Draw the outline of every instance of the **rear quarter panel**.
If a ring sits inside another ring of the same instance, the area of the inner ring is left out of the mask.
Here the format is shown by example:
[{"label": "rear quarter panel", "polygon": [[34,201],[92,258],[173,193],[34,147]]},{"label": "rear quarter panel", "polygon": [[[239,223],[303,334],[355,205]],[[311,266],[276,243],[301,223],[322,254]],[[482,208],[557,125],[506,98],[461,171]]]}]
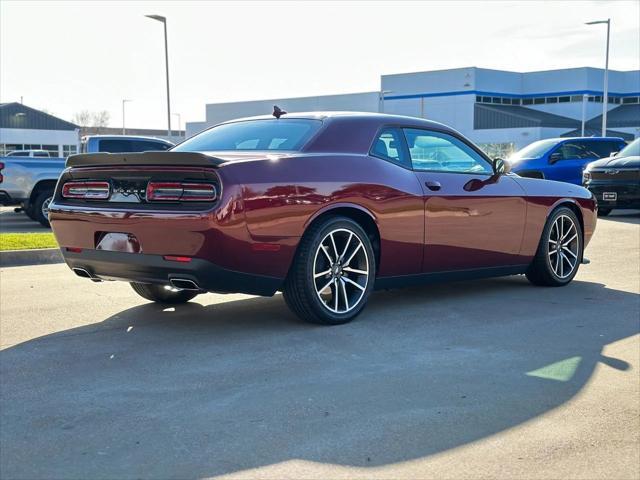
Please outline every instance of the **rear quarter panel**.
[{"label": "rear quarter panel", "polygon": [[383,160],[365,155],[315,154],[266,160],[231,163],[220,168],[220,175],[235,185],[241,186],[247,228],[254,242],[282,245],[279,252],[264,252],[246,259],[258,273],[270,272],[285,276],[300,239],[311,222],[321,214],[336,208],[351,207],[367,212],[377,225],[380,235],[381,256],[378,274],[382,276],[418,273],[421,269],[424,232],[423,200],[421,187],[414,173]]}]

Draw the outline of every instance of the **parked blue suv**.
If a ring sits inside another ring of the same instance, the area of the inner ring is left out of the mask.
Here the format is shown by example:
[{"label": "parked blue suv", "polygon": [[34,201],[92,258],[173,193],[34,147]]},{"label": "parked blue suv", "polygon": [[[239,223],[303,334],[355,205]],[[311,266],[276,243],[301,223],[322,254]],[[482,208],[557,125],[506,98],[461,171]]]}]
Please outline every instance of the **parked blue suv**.
[{"label": "parked blue suv", "polygon": [[542,140],[534,142],[515,153],[508,159],[512,167],[512,171],[521,176],[561,181],[581,185],[582,181],[582,173],[587,164],[601,158],[609,157],[613,153],[621,150],[627,145],[622,138],[612,137],[578,137],[576,138],[558,138]]}]

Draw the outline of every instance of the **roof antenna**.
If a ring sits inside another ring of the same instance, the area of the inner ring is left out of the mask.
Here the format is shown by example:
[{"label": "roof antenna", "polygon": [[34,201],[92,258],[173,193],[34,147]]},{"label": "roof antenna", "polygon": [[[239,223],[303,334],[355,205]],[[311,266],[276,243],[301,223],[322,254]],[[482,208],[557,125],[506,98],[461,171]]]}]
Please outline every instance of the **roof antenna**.
[{"label": "roof antenna", "polygon": [[287,113],[287,112],[281,109],[276,105],[274,105],[272,114],[275,118],[279,119],[281,116],[282,115]]}]

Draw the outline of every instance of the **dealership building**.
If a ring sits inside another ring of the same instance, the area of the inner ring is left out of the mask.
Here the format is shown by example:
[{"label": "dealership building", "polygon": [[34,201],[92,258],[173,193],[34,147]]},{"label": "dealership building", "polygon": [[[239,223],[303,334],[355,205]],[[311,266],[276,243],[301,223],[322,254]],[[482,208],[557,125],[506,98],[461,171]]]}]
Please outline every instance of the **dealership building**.
[{"label": "dealership building", "polygon": [[61,119],[43,111],[37,110],[17,102],[0,104],[0,157],[14,150],[47,150],[51,157],[64,157],[78,152],[80,139],[78,135],[80,127],[70,122]]},{"label": "dealership building", "polygon": [[[189,136],[217,123],[235,118],[270,113],[275,103],[287,112],[328,110],[380,112],[418,117],[441,122],[453,127],[480,145],[491,155],[505,155],[536,140],[554,137],[581,136],[583,125],[585,136],[601,135],[604,70],[588,67],[524,73],[470,67],[456,69],[385,75],[380,78],[381,91],[350,94],[206,104],[205,121],[187,123],[186,132]],[[629,140],[640,136],[640,71],[615,71],[609,70],[607,134]]]}]

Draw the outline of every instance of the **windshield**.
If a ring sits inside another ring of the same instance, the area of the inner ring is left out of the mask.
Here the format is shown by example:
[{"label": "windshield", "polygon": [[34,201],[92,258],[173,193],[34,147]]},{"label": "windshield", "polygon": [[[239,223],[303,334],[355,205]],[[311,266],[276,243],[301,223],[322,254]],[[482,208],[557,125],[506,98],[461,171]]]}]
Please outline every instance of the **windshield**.
[{"label": "windshield", "polygon": [[187,140],[172,150],[175,151],[189,152],[218,151],[251,151],[255,150],[282,151],[296,151],[301,149],[314,133],[318,131],[322,124],[321,120],[305,119],[268,119],[266,120],[251,120],[222,124],[205,131]]},{"label": "windshield", "polygon": [[624,157],[636,156],[640,156],[640,138],[638,138],[624,148],[618,153],[617,157],[621,158]]},{"label": "windshield", "polygon": [[556,145],[558,141],[554,139],[548,140],[542,140],[534,142],[525,147],[511,155],[508,159],[510,162],[521,159],[528,158],[539,158],[551,148]]}]

